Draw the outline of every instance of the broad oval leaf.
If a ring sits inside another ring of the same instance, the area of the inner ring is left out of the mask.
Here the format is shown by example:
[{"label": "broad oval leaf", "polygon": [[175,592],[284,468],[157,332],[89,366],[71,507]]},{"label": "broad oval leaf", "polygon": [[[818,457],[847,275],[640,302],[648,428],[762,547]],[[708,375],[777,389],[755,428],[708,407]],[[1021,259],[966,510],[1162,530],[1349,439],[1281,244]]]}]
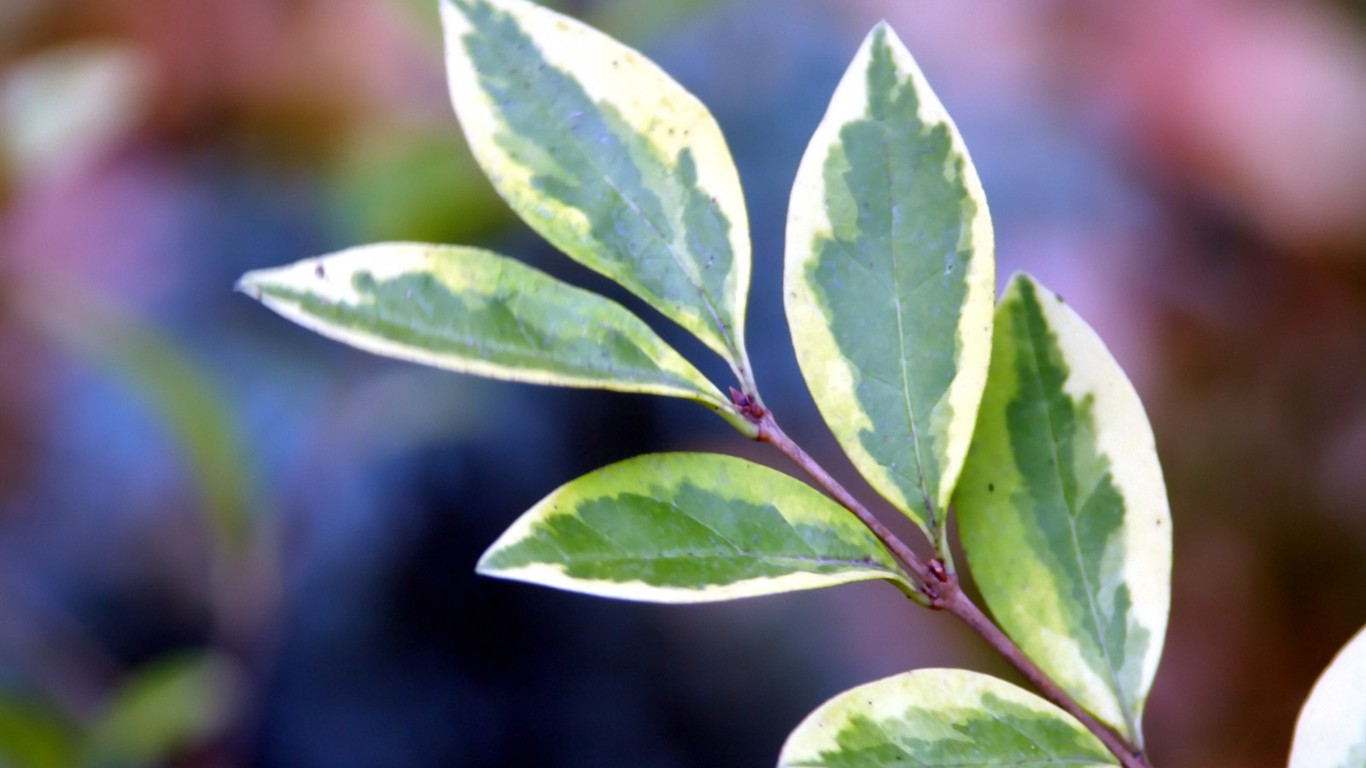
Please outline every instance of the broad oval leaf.
[{"label": "broad oval leaf", "polygon": [[1076,720],[1054,705],[1011,684],[986,675],[959,669],[921,669],[860,686],[838,695],[809,715],[790,735],[780,755],[779,768],[957,768],[963,766],[1027,766],[1031,768],[1099,768],[1119,765],[1102,744]]},{"label": "broad oval leaf", "polygon": [[1289,764],[1289,768],[1366,768],[1366,628],[1362,628],[1338,654],[1316,682],[1298,717]]},{"label": "broad oval leaf", "polygon": [[749,375],[743,337],[750,264],[748,223],[738,175],[719,127],[705,106],[641,54],[587,26],[525,0],[441,0],[449,81],[454,106],[474,155],[498,191],[530,226],[574,259],[622,284],[724,356],[747,384]]},{"label": "broad oval leaf", "polygon": [[719,392],[702,375],[633,314],[608,299],[564,283],[512,259],[474,248],[400,243],[363,246],[277,268],[248,272],[237,287],[287,318],[321,334],[370,352],[459,372],[512,381],[639,392],[687,398],[721,410],[728,406]]},{"label": "broad oval leaf", "polygon": [[1141,716],[1162,651],[1170,604],[1171,522],[1165,486],[1150,426],[1136,391],[1094,331],[1057,296],[1022,274],[1014,277],[997,309],[990,376],[971,450],[955,499],[960,534],[973,576],[994,616],[1019,646],[1084,707],[1141,748]]},{"label": "broad oval leaf", "polygon": [[518,519],[481,557],[477,570],[482,574],[608,597],[662,603],[709,602],[822,587],[863,580],[889,579],[907,593],[911,589],[882,545],[848,512],[811,487],[785,474],[741,459],[713,454],[676,453],[640,456],[594,471],[559,488]]},{"label": "broad oval leaf", "polygon": [[787,231],[785,305],[802,374],[825,420],[847,454],[873,487],[942,545],[947,506],[969,444],[988,368],[995,272],[992,229],[983,190],[960,135],[907,50],[888,26],[882,23],[871,32],[844,77],[803,158],[792,192]]}]

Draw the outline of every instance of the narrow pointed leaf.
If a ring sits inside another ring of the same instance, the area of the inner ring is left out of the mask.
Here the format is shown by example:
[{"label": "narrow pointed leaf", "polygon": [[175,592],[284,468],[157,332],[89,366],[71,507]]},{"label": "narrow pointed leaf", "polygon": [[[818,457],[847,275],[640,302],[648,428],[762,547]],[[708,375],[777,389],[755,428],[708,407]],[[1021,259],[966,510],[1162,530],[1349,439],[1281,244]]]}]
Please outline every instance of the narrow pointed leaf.
[{"label": "narrow pointed leaf", "polygon": [[460,372],[513,381],[647,393],[692,399],[714,407],[726,407],[723,397],[702,375],[633,314],[610,300],[564,283],[512,259],[474,248],[396,243],[360,247],[282,267],[248,272],[237,287],[287,318],[331,338],[374,353]]},{"label": "narrow pointed leaf", "polygon": [[452,100],[474,155],[499,192],[529,225],[574,259],[620,283],[713,348],[739,370],[748,368],[743,346],[743,322],[750,272],[748,224],[737,172],[716,122],[706,108],[644,56],[587,26],[525,0],[441,0]]},{"label": "narrow pointed leaf", "polygon": [[1366,768],[1366,628],[1362,628],[1337,655],[1315,684],[1298,719],[1288,768]]},{"label": "narrow pointed leaf", "polygon": [[788,222],[785,279],[786,309],[801,370],[823,417],[851,460],[877,491],[941,542],[946,508],[968,447],[987,371],[994,286],[993,232],[980,182],[958,132],[909,53],[888,26],[881,24],[871,32],[843,79],[803,159],[793,189]]},{"label": "narrow pointed leaf", "polygon": [[685,453],[642,456],[603,468],[566,484],[533,507],[500,537],[481,558],[477,569],[482,574],[614,598],[663,603],[709,602],[807,589],[873,579],[893,580],[903,591],[909,590],[886,549],[849,513],[806,484],[774,470],[726,455]]},{"label": "narrow pointed leaf", "polygon": [[779,760],[779,768],[991,768],[1100,768],[1118,765],[1102,744],[1076,720],[1052,704],[1013,685],[982,674],[956,669],[922,669],[857,687],[833,698],[807,717],[788,738]]},{"label": "narrow pointed leaf", "polygon": [[972,447],[955,500],[961,538],[975,580],[1001,627],[1055,680],[1085,708],[1141,747],[1141,716],[1162,651],[1170,603],[1171,523],[1165,487],[1150,426],[1136,392],[1095,332],[1057,296],[1022,274],[1013,279],[997,310],[990,377]]}]

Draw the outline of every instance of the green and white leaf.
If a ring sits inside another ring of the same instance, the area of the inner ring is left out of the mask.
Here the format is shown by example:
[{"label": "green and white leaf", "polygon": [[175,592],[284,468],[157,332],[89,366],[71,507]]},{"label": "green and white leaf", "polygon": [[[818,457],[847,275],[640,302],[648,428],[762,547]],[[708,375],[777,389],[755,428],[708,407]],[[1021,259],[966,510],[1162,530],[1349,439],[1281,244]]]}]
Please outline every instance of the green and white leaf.
[{"label": "green and white leaf", "polygon": [[282,267],[248,272],[237,287],[289,319],[323,335],[374,353],[459,372],[513,381],[647,393],[691,399],[719,409],[729,405],[715,387],[636,316],[604,297],[569,285],[507,257],[468,247],[391,243],[358,247]]},{"label": "green and white leaf", "polygon": [[811,487],[780,472],[736,458],[714,454],[676,453],[641,456],[592,472],[559,488],[518,519],[481,557],[477,570],[482,574],[607,597],[662,603],[708,602],[801,590],[874,579],[888,579],[908,594],[911,589],[884,548],[851,514]]},{"label": "green and white leaf", "polygon": [[789,737],[779,758],[779,768],[960,768],[965,767],[1100,768],[1118,765],[1104,746],[1075,719],[1050,703],[1015,686],[986,675],[959,669],[922,669],[860,686],[834,697],[806,718]]},{"label": "green and white leaf", "polygon": [[1022,274],[1015,276],[997,308],[990,377],[969,456],[955,498],[960,536],[975,580],[995,618],[1020,647],[1085,708],[1142,747],[1141,716],[1161,656],[1170,605],[1171,518],[1152,431],[1137,393],[1095,332],[1057,296]]},{"label": "green and white leaf", "polygon": [[454,106],[474,155],[498,191],[530,226],[574,259],[622,284],[720,353],[748,383],[748,362],[744,347],[744,318],[750,272],[748,223],[738,175],[719,127],[705,106],[641,54],[583,24],[525,0],[441,0],[449,81]]},{"label": "green and white leaf", "polygon": [[906,48],[886,24],[879,24],[869,35],[837,89],[803,159],[792,192],[787,231],[785,305],[801,370],[825,421],[857,468],[878,492],[942,543],[945,513],[971,438],[989,362],[995,272],[992,228],[982,187],[959,133]]},{"label": "green and white leaf", "polygon": [[1366,628],[1362,628],[1338,654],[1316,682],[1298,718],[1288,768],[1366,768]]}]

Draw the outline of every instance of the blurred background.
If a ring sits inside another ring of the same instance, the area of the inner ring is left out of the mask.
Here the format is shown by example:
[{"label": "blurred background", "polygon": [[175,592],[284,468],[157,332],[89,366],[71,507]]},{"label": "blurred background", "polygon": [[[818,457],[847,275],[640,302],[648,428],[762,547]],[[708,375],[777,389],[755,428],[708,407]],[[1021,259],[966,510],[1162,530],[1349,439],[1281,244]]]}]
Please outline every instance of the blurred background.
[{"label": "blurred background", "polygon": [[[772,765],[787,731],[820,702],[843,689],[916,666],[961,666],[1013,676],[949,618],[911,609],[893,589],[871,584],[721,605],[668,608],[603,601],[475,577],[476,557],[521,511],[574,475],[652,449],[708,449],[755,455],[725,424],[684,402],[486,382],[374,358],[307,333],[230,290],[239,273],[376,240],[483,244],[640,306],[547,248],[510,215],[472,164],[446,99],[434,0],[0,0],[0,765],[18,768],[80,766],[557,766],[585,768]],[[802,152],[843,69],[872,23],[886,17],[912,48],[966,138],[993,206],[1001,279],[1024,268],[1058,291],[1094,325],[1136,383],[1154,423],[1176,523],[1172,628],[1146,718],[1150,755],[1159,768],[1284,765],[1296,713],[1317,674],[1366,617],[1366,8],[1359,0],[939,3],[878,0],[584,0],[554,3],[650,54],[716,112],[746,185],[756,252],[749,341],[766,398],[792,434],[849,477],[803,388],[785,331],[779,289],[787,192]],[[653,323],[726,386],[721,366],[663,322]]]}]

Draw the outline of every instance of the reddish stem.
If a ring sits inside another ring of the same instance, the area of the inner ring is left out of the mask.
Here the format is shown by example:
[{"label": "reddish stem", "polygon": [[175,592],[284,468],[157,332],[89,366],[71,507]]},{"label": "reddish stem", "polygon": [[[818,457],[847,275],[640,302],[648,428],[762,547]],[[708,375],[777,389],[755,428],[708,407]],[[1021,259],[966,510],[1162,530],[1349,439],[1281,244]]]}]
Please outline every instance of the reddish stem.
[{"label": "reddish stem", "polygon": [[824,490],[839,503],[855,515],[887,548],[902,565],[907,576],[928,600],[932,601],[938,597],[933,591],[925,591],[922,587],[928,587],[935,583],[928,566],[904,543],[796,443],[783,432],[769,412],[757,422],[759,429],[758,441],[770,443],[807,473]]},{"label": "reddish stem", "polygon": [[959,619],[979,635],[1023,676],[1047,699],[1067,712],[1079,721],[1104,744],[1107,749],[1119,759],[1123,768],[1150,768],[1144,757],[1120,737],[1084,710],[1045,673],[998,627],[954,583],[954,588],[940,607]]},{"label": "reddish stem", "polygon": [[974,604],[961,589],[956,575],[946,570],[939,560],[924,561],[781,429],[770,413],[760,408],[744,408],[750,399],[737,400],[743,415],[758,427],[757,440],[770,443],[811,477],[817,485],[858,518],[898,560],[904,573],[921,597],[920,602],[933,609],[946,611],[966,624],[1018,671],[1047,699],[1070,714],[1100,740],[1125,768],[1150,768],[1144,757],[1124,740],[1084,710],[1041,669]]}]

